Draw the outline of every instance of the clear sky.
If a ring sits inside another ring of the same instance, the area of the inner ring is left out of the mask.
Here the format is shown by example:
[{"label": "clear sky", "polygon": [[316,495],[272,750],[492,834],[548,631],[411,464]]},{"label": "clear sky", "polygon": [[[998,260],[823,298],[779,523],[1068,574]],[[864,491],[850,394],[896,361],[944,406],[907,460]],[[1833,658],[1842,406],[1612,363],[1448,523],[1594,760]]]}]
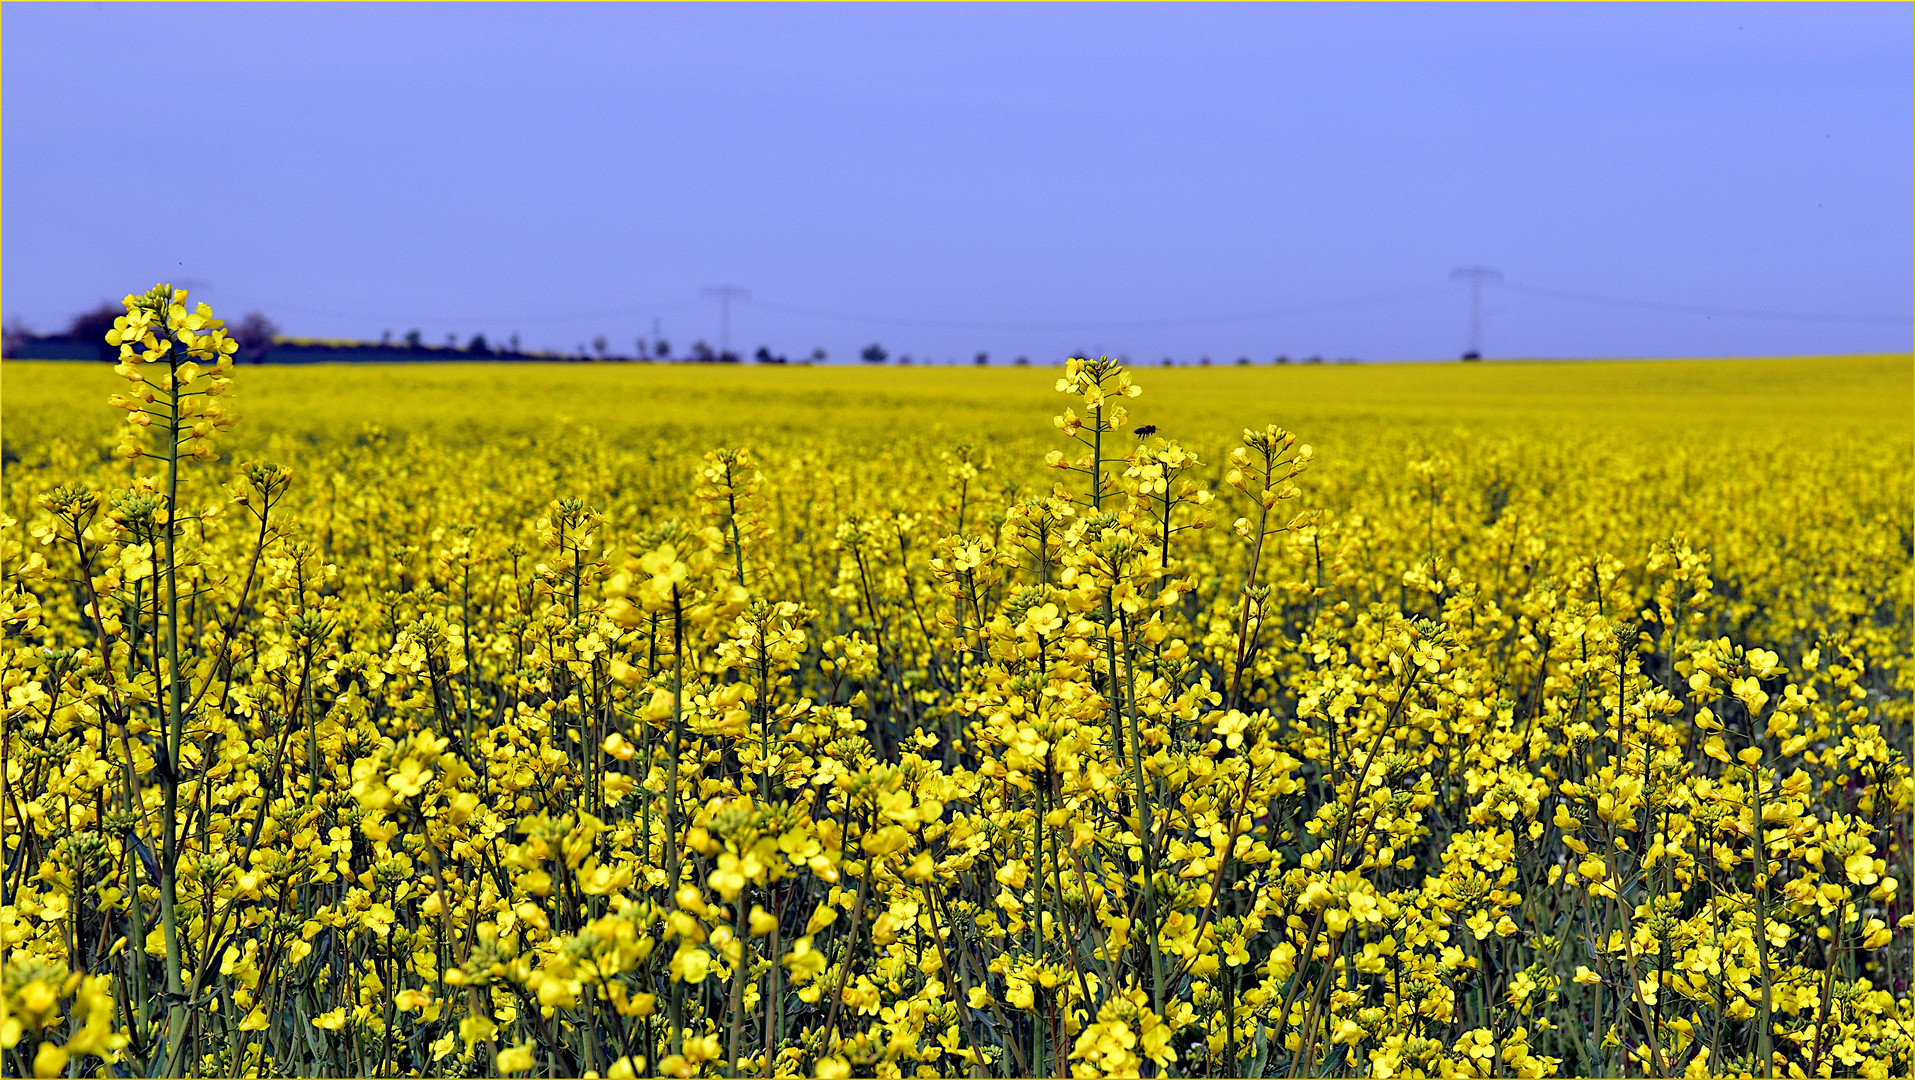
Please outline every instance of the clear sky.
[{"label": "clear sky", "polygon": [[1135,359],[1453,358],[1468,340],[1468,291],[1450,272],[1481,265],[1504,275],[1483,290],[1483,347],[1490,356],[1742,355],[1910,349],[1915,241],[1915,5],[1105,5],[25,4],[4,4],[4,317],[46,332],[80,310],[160,280],[184,281],[228,318],[256,308],[297,336],[485,335],[568,351],[601,335],[626,354],[658,324],[677,352],[721,334],[716,284],[750,290],[731,307],[731,347],[848,360],[872,340],[922,361],[1103,352]]}]

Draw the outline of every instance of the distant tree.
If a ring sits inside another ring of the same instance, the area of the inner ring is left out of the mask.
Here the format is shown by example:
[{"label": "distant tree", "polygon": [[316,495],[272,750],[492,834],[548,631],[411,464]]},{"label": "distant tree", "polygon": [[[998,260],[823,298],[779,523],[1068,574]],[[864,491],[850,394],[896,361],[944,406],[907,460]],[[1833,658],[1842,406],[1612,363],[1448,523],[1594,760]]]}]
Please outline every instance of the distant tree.
[{"label": "distant tree", "polygon": [[1251,361],[1248,356],[1240,356],[1236,362],[1236,366],[1251,366]]},{"label": "distant tree", "polygon": [[822,363],[826,361],[828,357],[827,351],[821,346],[813,348],[809,358],[812,363]]},{"label": "distant tree", "polygon": [[1319,355],[1312,355],[1304,360],[1303,363],[1308,364],[1319,364],[1323,363],[1323,358]]},{"label": "distant tree", "polygon": [[978,366],[988,366],[990,361],[988,352],[981,352],[977,353],[974,359],[974,364]]},{"label": "distant tree", "polygon": [[902,366],[908,366],[914,363],[913,359],[910,354],[901,354],[898,359],[898,363]]},{"label": "distant tree", "polygon": [[70,321],[64,336],[104,345],[104,335],[113,328],[115,319],[125,314],[124,305],[110,302],[74,316]]},{"label": "distant tree", "polygon": [[873,364],[883,364],[889,356],[888,352],[878,343],[874,342],[861,350],[860,357],[863,362]]},{"label": "distant tree", "polygon": [[4,331],[0,336],[0,354],[7,358],[12,358],[28,339],[34,336],[25,322],[17,317],[6,323]]},{"label": "distant tree", "polygon": [[717,358],[709,345],[701,339],[695,342],[692,347],[690,359],[695,362],[706,363],[713,362]]},{"label": "distant tree", "polygon": [[491,355],[491,350],[485,335],[481,332],[474,335],[469,341],[466,347],[466,352],[477,355]]},{"label": "distant tree", "polygon": [[728,350],[718,353],[717,361],[721,363],[732,364],[736,364],[740,362],[740,357],[735,353]]},{"label": "distant tree", "polygon": [[672,347],[668,340],[660,338],[654,344],[653,350],[656,357],[662,359],[669,359]]},{"label": "distant tree", "polygon": [[238,360],[256,363],[263,363],[276,340],[281,329],[262,313],[256,311],[246,314],[232,331],[232,336],[239,346]]},{"label": "distant tree", "polygon": [[456,332],[448,332],[445,347],[448,349],[455,349],[457,346],[457,339]]},{"label": "distant tree", "polygon": [[788,362],[787,358],[782,355],[774,355],[768,347],[761,345],[754,354],[754,361],[761,364],[784,364]]},{"label": "distant tree", "polygon": [[1199,358],[1199,366],[1206,367],[1212,366],[1210,358],[1206,355]]},{"label": "distant tree", "polygon": [[388,329],[383,331],[379,343],[381,347],[390,347],[392,339],[392,332]]},{"label": "distant tree", "polygon": [[1290,358],[1285,354],[1279,354],[1274,360],[1275,365],[1288,365],[1290,362]]},{"label": "distant tree", "polygon": [[515,332],[509,337],[508,344],[510,353],[517,355],[521,352],[521,341],[519,333]]},{"label": "distant tree", "polygon": [[1014,366],[1021,367],[1027,367],[1031,365],[1028,356],[1019,355],[1014,362]]},{"label": "distant tree", "polygon": [[592,343],[594,352],[602,359],[606,358],[608,352],[609,344],[605,336],[601,335],[595,337]]},{"label": "distant tree", "polygon": [[1168,356],[1161,359],[1160,366],[1168,368],[1174,366],[1174,360]]},{"label": "distant tree", "polygon": [[405,336],[404,341],[409,350],[419,351],[424,348],[422,335],[421,331],[415,328],[408,331]]},{"label": "distant tree", "polygon": [[74,316],[70,321],[63,335],[77,341],[91,344],[99,348],[101,360],[115,359],[118,351],[106,345],[104,335],[113,328],[114,320],[125,313],[124,305],[115,303],[103,303],[97,307]]}]

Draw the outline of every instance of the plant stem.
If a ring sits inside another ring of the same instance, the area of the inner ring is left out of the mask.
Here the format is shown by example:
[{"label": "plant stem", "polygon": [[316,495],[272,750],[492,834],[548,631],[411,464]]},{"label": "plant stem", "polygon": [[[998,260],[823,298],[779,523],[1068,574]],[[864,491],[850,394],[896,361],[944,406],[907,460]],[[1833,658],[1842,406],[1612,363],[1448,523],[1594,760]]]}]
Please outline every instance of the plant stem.
[{"label": "plant stem", "polygon": [[162,852],[160,866],[160,897],[169,1008],[166,1076],[178,1076],[184,1052],[188,1011],[182,974],[182,958],[178,929],[176,868],[179,856],[178,795],[181,744],[183,740],[182,686],[179,678],[177,621],[178,609],[176,543],[178,510],[180,398],[177,376],[179,357],[177,340],[169,342],[175,347],[169,351],[168,432],[165,456],[167,493],[163,572],[166,595],[166,662],[167,698],[163,744]]}]

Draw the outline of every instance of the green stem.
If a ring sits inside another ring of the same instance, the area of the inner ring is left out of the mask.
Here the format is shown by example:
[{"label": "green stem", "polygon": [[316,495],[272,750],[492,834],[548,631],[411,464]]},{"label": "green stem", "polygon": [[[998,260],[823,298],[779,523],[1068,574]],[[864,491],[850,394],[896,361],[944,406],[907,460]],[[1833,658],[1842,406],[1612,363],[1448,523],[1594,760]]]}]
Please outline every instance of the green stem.
[{"label": "green stem", "polygon": [[733,927],[740,946],[740,954],[732,973],[730,992],[730,1027],[728,1043],[728,1075],[734,1078],[740,1076],[740,1057],[744,1027],[744,989],[751,963],[750,934],[747,922],[745,901],[748,890],[741,889],[735,898]]},{"label": "green stem", "polygon": [[[1147,941],[1149,956],[1153,1010],[1161,1015],[1163,1010],[1162,963],[1158,939],[1159,925],[1155,906],[1154,883],[1156,861],[1155,836],[1150,803],[1147,795],[1142,763],[1140,732],[1134,699],[1128,693],[1125,697],[1131,747],[1131,769],[1138,814],[1138,823],[1144,856],[1142,869]],[[1126,669],[1129,674],[1129,638],[1125,634]]]},{"label": "green stem", "polygon": [[179,678],[177,621],[178,611],[176,547],[179,473],[180,399],[177,378],[179,355],[177,341],[167,357],[172,376],[166,455],[167,491],[163,578],[166,592],[166,652],[167,708],[163,738],[163,772],[162,847],[159,895],[165,952],[165,967],[169,1000],[168,1047],[165,1076],[177,1076],[183,1059],[188,1015],[178,929],[176,868],[180,850],[177,820],[180,752],[183,736],[182,686]]},{"label": "green stem", "polygon": [[[1769,885],[1769,873],[1766,852],[1761,794],[1761,768],[1759,762],[1751,767],[1752,827],[1757,865],[1751,882],[1756,912],[1755,934],[1761,970],[1762,999],[1758,1033],[1758,1052],[1761,1058],[1761,1076],[1772,1079],[1774,1072],[1772,1045],[1772,977],[1769,940],[1766,931],[1766,896]],[[1750,717],[1751,741],[1754,742],[1755,720],[1752,712]]]},{"label": "green stem", "polygon": [[[667,904],[673,903],[679,882],[678,819],[678,773],[682,734],[682,670],[683,636],[679,594],[674,584],[672,595],[673,613],[673,689],[671,738],[668,756],[667,800],[664,845],[665,851]],[[682,1051],[684,991],[682,980],[671,983],[669,1007],[669,1052],[675,1056]]]}]

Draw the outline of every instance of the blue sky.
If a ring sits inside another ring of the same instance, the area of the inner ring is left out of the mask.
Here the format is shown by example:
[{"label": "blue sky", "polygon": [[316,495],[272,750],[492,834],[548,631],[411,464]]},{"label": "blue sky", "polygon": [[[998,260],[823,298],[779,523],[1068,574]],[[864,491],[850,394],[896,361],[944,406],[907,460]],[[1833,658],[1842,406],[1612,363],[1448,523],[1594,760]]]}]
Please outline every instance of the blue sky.
[{"label": "blue sky", "polygon": [[731,310],[731,346],[847,360],[872,340],[925,361],[1103,351],[1136,359],[1451,358],[1466,344],[1468,295],[1451,270],[1480,264],[1504,275],[1484,292],[1484,348],[1492,356],[1662,356],[1906,350],[1911,346],[1915,5],[592,5],[15,4],[4,4],[4,317],[46,332],[80,310],[159,280],[185,280],[229,318],[257,308],[293,334],[330,337],[521,335],[525,345],[570,350],[601,335],[623,353],[657,324],[678,350],[721,334],[713,284],[750,290]]}]

